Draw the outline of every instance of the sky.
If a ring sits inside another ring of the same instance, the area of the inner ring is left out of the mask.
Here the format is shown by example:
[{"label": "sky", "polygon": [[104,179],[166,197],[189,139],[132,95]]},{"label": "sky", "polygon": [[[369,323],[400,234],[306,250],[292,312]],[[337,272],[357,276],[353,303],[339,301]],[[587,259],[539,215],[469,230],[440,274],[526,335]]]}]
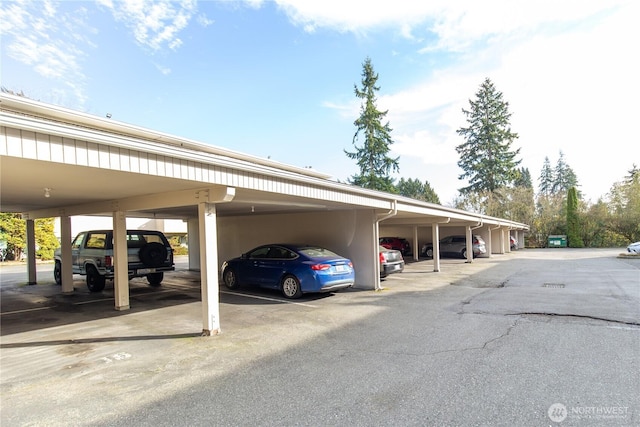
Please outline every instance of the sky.
[{"label": "sky", "polygon": [[464,112],[487,77],[510,105],[512,131],[520,136],[510,146],[533,177],[535,190],[546,157],[553,168],[561,155],[576,174],[583,197],[596,203],[640,161],[640,142],[635,125],[640,121],[640,63],[638,56],[640,2],[633,0],[452,0],[338,1],[332,0],[164,1],[160,0],[34,1],[3,0],[0,4],[0,82],[3,87],[34,99],[138,126],[296,166],[313,168],[343,182],[360,171],[343,151],[354,151],[355,121],[362,106],[353,89],[361,84],[363,63],[370,58],[378,77],[377,108],[387,112],[393,142],[389,156],[399,157],[400,172],[392,177],[428,181],[444,205],[451,205],[464,182],[455,147],[465,142],[455,131],[468,125]]}]

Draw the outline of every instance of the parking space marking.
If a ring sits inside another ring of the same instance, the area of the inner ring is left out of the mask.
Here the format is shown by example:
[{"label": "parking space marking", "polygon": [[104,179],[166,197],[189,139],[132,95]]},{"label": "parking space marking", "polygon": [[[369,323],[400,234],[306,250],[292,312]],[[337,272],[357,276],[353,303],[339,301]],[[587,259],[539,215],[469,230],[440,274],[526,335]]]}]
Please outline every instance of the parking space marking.
[{"label": "parking space marking", "polygon": [[[312,308],[318,308],[318,306],[306,303],[276,298],[266,297],[257,295],[224,291],[220,290],[220,294],[225,294],[244,297],[273,302],[292,304]],[[52,309],[54,306],[46,306],[44,307],[30,308],[26,309],[2,312],[0,312],[0,316],[33,312]],[[86,301],[80,301],[72,303],[72,305],[83,305],[114,300],[113,296],[106,298],[94,299]],[[144,294],[134,295],[137,297],[143,297],[149,295],[157,295],[161,293],[176,292],[174,289],[164,289],[148,294]]]},{"label": "parking space marking", "polygon": [[[31,308],[27,309],[17,310],[5,312],[0,312],[0,316],[23,313],[32,312],[51,309],[56,306],[45,306],[43,307]],[[86,301],[79,301],[71,303],[71,305],[82,305],[114,300],[114,297],[109,297],[107,298],[94,299]],[[156,291],[152,294],[144,294],[134,295],[137,297],[142,297],[146,295],[156,295],[160,293],[175,292],[174,290],[170,289]]]},{"label": "parking space marking", "polygon": [[3,316],[13,314],[17,314],[31,312],[37,311],[50,309],[52,307],[37,307],[39,308],[34,308],[28,309],[18,310],[7,312],[2,312],[1,311],[0,316]]},{"label": "parking space marking", "polygon": [[317,308],[319,307],[310,304],[299,302],[282,299],[266,297],[256,295],[230,292],[226,291],[220,291],[221,294],[225,294],[239,296],[274,302],[285,303],[299,305],[312,308]]}]

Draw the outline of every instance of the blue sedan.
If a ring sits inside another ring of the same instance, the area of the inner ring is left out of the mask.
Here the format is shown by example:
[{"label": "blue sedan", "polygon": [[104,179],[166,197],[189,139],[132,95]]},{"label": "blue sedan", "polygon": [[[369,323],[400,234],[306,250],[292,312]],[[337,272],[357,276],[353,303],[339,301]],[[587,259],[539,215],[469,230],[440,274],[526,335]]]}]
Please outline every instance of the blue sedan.
[{"label": "blue sedan", "polygon": [[230,289],[235,289],[242,285],[257,285],[264,288],[279,289],[286,298],[298,298],[304,293],[336,291],[353,286],[355,279],[355,274],[352,262],[348,259],[338,255],[328,249],[311,245],[270,244],[257,247],[239,257],[224,262],[222,266],[222,276],[225,286]]}]

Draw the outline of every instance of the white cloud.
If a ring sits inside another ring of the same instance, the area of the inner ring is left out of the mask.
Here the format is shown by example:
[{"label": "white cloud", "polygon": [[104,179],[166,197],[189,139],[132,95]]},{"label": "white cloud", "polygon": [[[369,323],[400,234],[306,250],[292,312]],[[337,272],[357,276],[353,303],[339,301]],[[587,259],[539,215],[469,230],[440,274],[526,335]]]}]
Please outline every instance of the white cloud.
[{"label": "white cloud", "polygon": [[343,32],[361,33],[377,27],[397,27],[406,33],[410,27],[421,22],[441,9],[447,1],[435,1],[421,2],[409,0],[404,0],[392,2],[371,2],[367,0],[358,0],[346,1],[328,0],[320,2],[315,2],[300,0],[275,0],[278,7],[284,10],[294,24],[304,27],[307,31],[312,32],[317,28],[327,28]]},{"label": "white cloud", "polygon": [[210,26],[210,25],[214,24],[215,21],[211,19],[210,19],[203,13],[202,13],[197,16],[197,21],[201,26],[206,27]]},{"label": "white cloud", "polygon": [[[394,7],[422,18],[422,24],[412,24],[411,32],[400,19],[395,23],[406,34],[417,35],[421,25],[438,35],[436,42],[421,51],[425,53],[444,50],[457,53],[453,62],[441,63],[424,81],[395,93],[381,95],[377,102],[381,110],[388,110],[395,143],[391,150],[407,160],[418,158],[424,166],[438,167],[450,161],[450,179],[456,179],[458,173],[455,146],[462,142],[454,131],[467,123],[460,109],[469,107],[468,100],[473,98],[484,78],[489,76],[510,105],[512,129],[521,135],[512,148],[521,147],[522,166],[528,167],[534,179],[538,177],[545,155],[554,162],[561,150],[587,192],[587,197],[594,199],[605,194],[613,183],[622,178],[633,162],[640,163],[640,145],[632,127],[637,118],[637,101],[640,97],[640,68],[634,54],[640,31],[635,21],[640,14],[638,3],[631,1],[605,2],[601,1],[535,2],[488,1],[432,5],[430,9],[425,6],[394,3]],[[358,32],[384,24],[389,25],[400,13],[389,12],[384,4],[369,15],[369,22],[361,18],[350,20],[348,12],[330,23],[331,15],[342,13],[330,1],[328,9],[315,16],[310,8],[301,8],[291,15],[294,22],[304,21],[307,25],[337,27]],[[344,112],[354,108],[351,104],[340,109]]]},{"label": "white cloud", "polygon": [[[86,99],[85,89],[86,79],[81,64],[85,56],[83,46],[93,47],[81,34],[88,29],[82,19],[86,11],[82,6],[69,13],[60,13],[55,4],[49,1],[42,2],[22,1],[20,2],[5,2],[0,9],[0,31],[7,54],[16,61],[31,66],[37,73],[71,91],[81,106]],[[52,87],[51,92],[61,91],[61,87]]]},{"label": "white cloud", "polygon": [[171,69],[169,68],[156,63],[154,63],[154,65],[159,72],[160,70],[160,73],[166,76],[167,75],[171,74]]},{"label": "white cloud", "polygon": [[128,0],[114,2],[110,0],[98,0],[98,3],[110,10],[116,20],[124,23],[132,32],[137,43],[154,51],[166,48],[176,50],[182,45],[182,41],[179,37],[179,33],[187,27],[191,19],[197,11],[197,4],[195,0],[183,0],[178,2],[169,0]]}]

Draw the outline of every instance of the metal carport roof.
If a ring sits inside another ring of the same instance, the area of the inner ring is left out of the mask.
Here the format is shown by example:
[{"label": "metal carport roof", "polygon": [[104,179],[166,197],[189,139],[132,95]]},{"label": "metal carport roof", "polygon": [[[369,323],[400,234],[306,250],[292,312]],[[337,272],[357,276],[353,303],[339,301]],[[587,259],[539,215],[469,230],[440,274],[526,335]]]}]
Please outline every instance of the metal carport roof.
[{"label": "metal carport roof", "polygon": [[258,214],[271,214],[363,209],[377,211],[377,218],[398,224],[420,226],[445,220],[452,224],[468,225],[483,224],[527,230],[526,224],[486,216],[336,182],[327,175],[309,169],[296,167],[198,142],[3,93],[0,98],[0,212],[22,212],[27,219],[62,216],[112,214],[116,211],[126,211],[126,215],[154,218],[198,218],[198,202],[213,200],[218,217],[231,216],[251,212]]}]

